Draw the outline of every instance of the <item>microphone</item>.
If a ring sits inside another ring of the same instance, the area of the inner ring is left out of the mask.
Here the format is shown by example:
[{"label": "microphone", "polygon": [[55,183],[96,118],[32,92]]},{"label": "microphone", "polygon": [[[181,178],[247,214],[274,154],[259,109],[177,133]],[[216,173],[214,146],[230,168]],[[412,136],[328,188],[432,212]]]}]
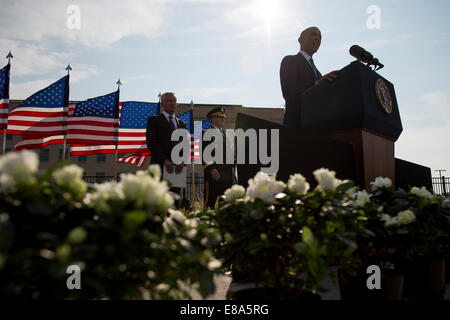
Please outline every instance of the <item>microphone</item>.
[{"label": "microphone", "polygon": [[353,45],[350,49],[349,51],[350,55],[351,55],[361,62],[366,63],[370,66],[371,65],[378,66],[378,70],[384,67],[384,65],[380,63],[378,59],[374,58],[372,54],[361,47],[357,45]]}]

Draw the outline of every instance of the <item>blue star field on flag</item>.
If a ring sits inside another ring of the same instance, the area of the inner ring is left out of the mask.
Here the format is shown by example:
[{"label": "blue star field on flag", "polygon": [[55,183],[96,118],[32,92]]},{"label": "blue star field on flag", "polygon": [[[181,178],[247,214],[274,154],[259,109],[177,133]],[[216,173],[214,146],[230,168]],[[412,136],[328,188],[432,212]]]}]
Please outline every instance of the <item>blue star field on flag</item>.
[{"label": "blue star field on flag", "polygon": [[208,120],[203,120],[202,123],[202,128],[203,130],[207,130],[207,129],[211,128],[211,122],[208,118]]},{"label": "blue star field on flag", "polygon": [[190,134],[194,134],[194,125],[193,110],[190,110],[182,114],[175,116],[179,119],[186,123],[188,129]]},{"label": "blue star field on flag", "polygon": [[32,95],[23,102],[19,107],[39,107],[50,108],[67,107],[67,103],[65,97],[68,97],[68,84],[69,76],[65,76],[56,82]]},{"label": "blue star field on flag", "polygon": [[158,103],[140,102],[134,101],[122,102],[120,126],[122,128],[136,129],[140,128],[145,129],[147,126],[148,117],[156,115],[159,113],[159,107]]},{"label": "blue star field on flag", "polygon": [[76,105],[75,110],[73,116],[74,118],[79,117],[97,117],[118,119],[118,91],[102,96],[94,98],[89,99]]},{"label": "blue star field on flag", "polygon": [[3,99],[9,99],[9,76],[10,64],[9,64],[0,70],[0,100]]}]

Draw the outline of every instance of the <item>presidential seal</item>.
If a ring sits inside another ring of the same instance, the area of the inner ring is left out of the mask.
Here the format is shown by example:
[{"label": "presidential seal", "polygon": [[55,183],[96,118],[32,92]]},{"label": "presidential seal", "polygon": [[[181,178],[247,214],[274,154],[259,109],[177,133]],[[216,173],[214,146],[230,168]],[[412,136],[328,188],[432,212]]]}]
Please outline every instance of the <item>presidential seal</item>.
[{"label": "presidential seal", "polygon": [[375,83],[375,91],[378,102],[381,107],[385,113],[390,114],[392,111],[392,99],[388,88],[386,84],[382,79],[378,79]]}]

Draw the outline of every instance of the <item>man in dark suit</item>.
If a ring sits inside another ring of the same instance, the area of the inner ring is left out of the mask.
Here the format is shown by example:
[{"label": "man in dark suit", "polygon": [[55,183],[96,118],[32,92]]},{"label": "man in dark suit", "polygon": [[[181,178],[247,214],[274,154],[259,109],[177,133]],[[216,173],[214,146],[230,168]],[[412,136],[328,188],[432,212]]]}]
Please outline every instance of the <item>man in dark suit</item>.
[{"label": "man in dark suit", "polygon": [[321,43],[321,31],[316,27],[311,27],[304,30],[298,39],[300,46],[300,52],[296,55],[287,56],[282,60],[280,70],[280,78],[282,93],[285,100],[285,112],[283,122],[286,125],[299,128],[301,124],[300,119],[301,101],[302,93],[308,89],[318,84],[324,80],[333,81],[336,77],[337,71],[330,72],[323,77],[316,67],[312,58],[319,48]]},{"label": "man in dark suit", "polygon": [[[176,129],[182,128],[186,129],[187,127],[185,123],[181,120],[176,118],[175,113],[177,106],[177,99],[174,93],[168,92],[161,95],[161,104],[162,112],[156,116],[149,117],[146,132],[146,138],[147,146],[151,154],[150,164],[159,164],[162,173],[166,167],[168,173],[180,173],[184,167],[184,163],[176,165],[172,162],[171,155],[172,150],[175,145],[178,144],[178,141],[171,141],[172,132]],[[179,188],[172,188],[171,191],[179,194],[180,190]]]},{"label": "man in dark suit", "polygon": [[[204,194],[206,207],[214,208],[217,198],[221,195],[236,182],[234,168],[234,164],[226,164],[226,158],[227,152],[230,152],[233,141],[227,140],[224,128],[225,120],[225,109],[220,107],[208,111],[207,118],[211,120],[211,129],[207,130],[219,130],[223,138],[223,160],[221,164],[211,162],[207,163],[203,162],[204,170]],[[202,140],[202,149],[204,150],[208,144],[214,143],[214,139],[211,141],[206,141]]]}]

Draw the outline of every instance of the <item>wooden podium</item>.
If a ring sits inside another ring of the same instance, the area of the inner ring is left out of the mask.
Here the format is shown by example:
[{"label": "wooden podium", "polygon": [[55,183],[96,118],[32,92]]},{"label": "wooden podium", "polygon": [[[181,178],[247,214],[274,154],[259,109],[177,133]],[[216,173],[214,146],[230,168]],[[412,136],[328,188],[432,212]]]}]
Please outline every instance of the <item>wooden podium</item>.
[{"label": "wooden podium", "polygon": [[370,182],[379,176],[391,178],[395,187],[395,168],[394,143],[403,131],[393,84],[360,62],[356,61],[343,68],[340,72],[337,79],[332,83],[324,82],[306,91],[302,96],[301,119],[300,118],[301,128],[304,132],[313,133],[351,144],[354,150],[355,175],[357,184],[365,189],[370,189]]}]

